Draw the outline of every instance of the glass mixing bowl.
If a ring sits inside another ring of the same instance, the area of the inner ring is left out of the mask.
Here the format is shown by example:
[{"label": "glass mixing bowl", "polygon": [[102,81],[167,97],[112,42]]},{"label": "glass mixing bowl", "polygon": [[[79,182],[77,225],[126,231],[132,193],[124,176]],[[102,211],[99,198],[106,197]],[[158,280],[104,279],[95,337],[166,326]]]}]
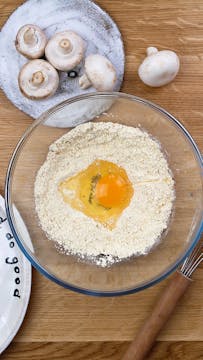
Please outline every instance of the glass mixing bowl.
[{"label": "glass mixing bowl", "polygon": [[[58,105],[41,116],[26,132],[18,144],[11,159],[7,174],[6,185],[6,209],[9,222],[15,238],[20,247],[34,267],[50,279],[67,288],[87,294],[105,296],[111,296],[132,293],[150,286],[165,278],[182,262],[196,244],[203,229],[202,210],[203,203],[202,174],[203,163],[200,154],[192,138],[180,123],[171,115],[156,105],[137,97],[120,93],[94,93],[73,98]],[[79,124],[87,121],[93,121],[114,122],[145,129],[162,144],[175,179],[176,197],[172,219],[168,229],[159,245],[155,248],[149,254],[116,264],[108,268],[102,268],[95,265],[78,261],[75,257],[61,254],[57,251],[53,242],[48,240],[39,225],[35,210],[34,195],[33,189],[36,175],[39,168],[45,161],[49,145],[62,135]],[[19,211],[24,222],[19,221],[16,208]]]}]

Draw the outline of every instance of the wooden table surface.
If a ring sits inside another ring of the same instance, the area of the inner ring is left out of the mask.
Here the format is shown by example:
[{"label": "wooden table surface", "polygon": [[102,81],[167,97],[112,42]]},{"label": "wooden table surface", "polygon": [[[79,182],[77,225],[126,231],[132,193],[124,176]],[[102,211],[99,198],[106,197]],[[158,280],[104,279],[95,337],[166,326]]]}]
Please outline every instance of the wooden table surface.
[{"label": "wooden table surface", "polygon": [[[117,23],[123,36],[126,54],[126,69],[122,91],[148,99],[160,105],[176,116],[191,133],[199,147],[203,151],[203,0],[110,0],[98,0],[97,3],[107,11]],[[138,294],[114,298],[95,298],[73,293],[58,286],[33,270],[33,281],[31,299],[25,320],[18,334],[13,342],[1,357],[2,360],[19,359],[50,359],[93,360],[106,359],[119,360],[131,340],[146,316],[150,313],[154,303],[162,290],[167,284],[168,279],[157,285]],[[157,343],[147,358],[151,360],[184,359],[203,359],[203,267],[199,267],[194,276],[195,281],[191,285],[189,290],[178,306],[174,314],[160,335]],[[150,45],[156,46],[160,49],[168,49],[175,50],[181,58],[181,70],[176,80],[169,85],[162,88],[152,89],[144,86],[138,78],[137,71],[138,65],[145,55],[145,49]],[[0,155],[1,161],[0,184],[0,192],[4,193],[4,182],[7,165],[15,145],[27,127],[32,123],[32,119],[15,108],[1,92],[0,97]],[[13,10],[22,3],[22,0],[0,0],[0,26],[2,26]]]}]

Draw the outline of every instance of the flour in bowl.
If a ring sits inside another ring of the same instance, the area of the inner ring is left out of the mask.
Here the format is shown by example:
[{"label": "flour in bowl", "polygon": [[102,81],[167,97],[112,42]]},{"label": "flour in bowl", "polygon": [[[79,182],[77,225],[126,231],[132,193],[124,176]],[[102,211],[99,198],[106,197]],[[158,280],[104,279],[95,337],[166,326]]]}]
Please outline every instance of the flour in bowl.
[{"label": "flour in bowl", "polygon": [[66,253],[76,255],[83,259],[89,259],[102,267],[133,256],[147,254],[155,244],[159,242],[164,230],[166,230],[172,210],[174,198],[174,182],[166,159],[162,151],[159,143],[143,130],[118,124],[101,122],[95,123],[90,122],[78,126],[61,137],[50,146],[46,160],[39,170],[35,181],[35,202],[40,224],[49,239],[57,243]]}]

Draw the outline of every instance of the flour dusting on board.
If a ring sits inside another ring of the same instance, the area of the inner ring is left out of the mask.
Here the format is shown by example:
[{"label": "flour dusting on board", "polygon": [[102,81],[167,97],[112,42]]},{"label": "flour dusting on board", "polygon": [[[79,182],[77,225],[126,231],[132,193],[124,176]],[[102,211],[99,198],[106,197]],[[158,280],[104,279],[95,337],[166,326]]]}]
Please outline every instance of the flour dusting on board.
[{"label": "flour dusting on board", "polygon": [[[84,39],[86,46],[86,56],[93,53],[99,53],[105,56],[112,62],[116,69],[118,78],[114,90],[118,91],[122,83],[124,68],[124,53],[121,35],[116,25],[107,13],[104,12],[99,6],[88,0],[28,0],[13,13],[3,27],[0,36],[0,46],[1,50],[0,57],[0,85],[4,92],[14,105],[34,118],[38,117],[44,112],[59,103],[74,96],[89,92],[96,91],[92,87],[83,91],[78,84],[79,77],[74,79],[69,79],[66,72],[60,72],[60,86],[56,93],[53,97],[48,99],[35,101],[25,98],[21,93],[18,86],[18,74],[21,68],[28,60],[17,52],[15,48],[15,37],[20,27],[28,23],[35,24],[43,29],[48,38],[57,32],[63,31],[68,29],[76,32]],[[84,72],[84,60],[76,69],[80,77]]]}]

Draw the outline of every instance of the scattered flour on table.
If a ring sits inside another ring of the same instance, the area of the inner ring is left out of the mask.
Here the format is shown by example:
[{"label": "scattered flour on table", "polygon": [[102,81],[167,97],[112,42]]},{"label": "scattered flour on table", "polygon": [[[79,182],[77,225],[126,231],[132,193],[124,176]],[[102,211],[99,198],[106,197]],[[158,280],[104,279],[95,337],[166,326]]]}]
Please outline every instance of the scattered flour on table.
[{"label": "scattered flour on table", "polygon": [[[77,255],[83,259],[90,259],[98,265],[106,266],[134,255],[142,255],[148,253],[153,246],[159,241],[163,232],[167,227],[175,196],[173,179],[165,157],[161,150],[160,144],[146,132],[140,129],[117,124],[100,122],[98,123],[87,123],[78,126],[61,137],[50,146],[46,160],[39,170],[35,181],[35,202],[40,224],[49,239],[54,241],[67,253]],[[58,190],[58,184],[64,179],[72,176],[85,169],[97,159],[113,162],[125,169],[134,189],[134,194],[129,205],[123,212],[118,220],[115,228],[110,230],[81,212],[74,209],[68,204],[64,202],[62,196]]]}]

